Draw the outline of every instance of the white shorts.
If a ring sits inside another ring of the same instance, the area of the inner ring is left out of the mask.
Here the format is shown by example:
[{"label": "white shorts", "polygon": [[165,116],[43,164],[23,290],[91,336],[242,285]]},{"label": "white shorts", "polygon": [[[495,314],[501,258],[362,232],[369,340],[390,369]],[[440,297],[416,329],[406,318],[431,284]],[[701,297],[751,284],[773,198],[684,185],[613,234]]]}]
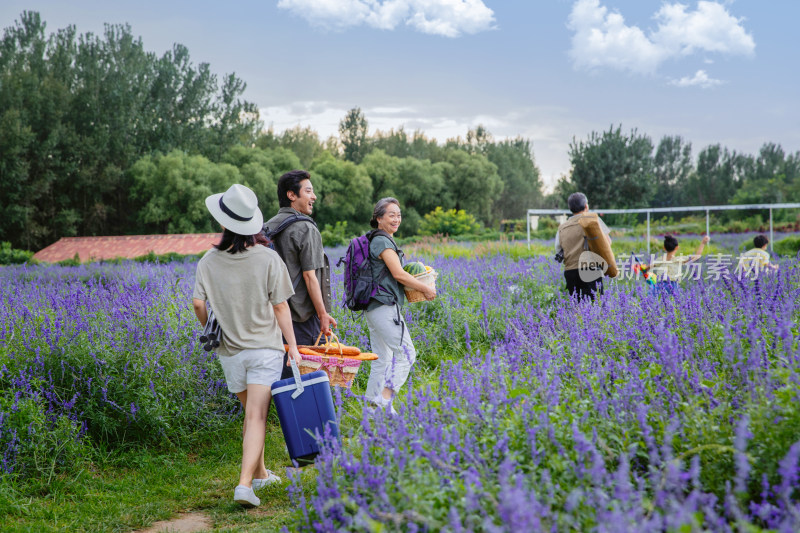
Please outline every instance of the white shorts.
[{"label": "white shorts", "polygon": [[235,394],[246,390],[248,384],[256,384],[270,386],[276,381],[280,380],[284,354],[281,350],[269,349],[246,349],[232,356],[218,356],[221,365],[224,373],[227,386],[229,391]]}]

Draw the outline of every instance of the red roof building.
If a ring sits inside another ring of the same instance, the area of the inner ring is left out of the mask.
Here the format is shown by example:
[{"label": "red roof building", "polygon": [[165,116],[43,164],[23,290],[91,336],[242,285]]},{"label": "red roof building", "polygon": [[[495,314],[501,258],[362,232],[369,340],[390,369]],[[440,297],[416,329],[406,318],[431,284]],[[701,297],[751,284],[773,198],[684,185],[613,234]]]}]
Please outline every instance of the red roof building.
[{"label": "red roof building", "polygon": [[74,258],[76,253],[82,262],[93,260],[124,258],[133,258],[145,255],[151,252],[157,255],[175,253],[183,255],[198,254],[209,249],[220,240],[221,233],[206,233],[200,234],[141,235],[123,236],[80,237],[64,237],[33,255],[34,259],[44,262],[53,263]]}]

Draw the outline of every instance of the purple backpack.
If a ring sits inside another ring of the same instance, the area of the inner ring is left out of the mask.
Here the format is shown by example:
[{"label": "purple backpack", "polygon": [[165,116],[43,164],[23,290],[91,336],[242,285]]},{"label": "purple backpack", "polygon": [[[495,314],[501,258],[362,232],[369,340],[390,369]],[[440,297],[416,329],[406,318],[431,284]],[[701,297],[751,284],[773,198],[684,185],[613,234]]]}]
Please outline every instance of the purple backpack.
[{"label": "purple backpack", "polygon": [[383,235],[389,237],[387,233],[380,230],[374,230],[351,240],[345,255],[338,263],[344,265],[344,280],[345,296],[344,303],[347,308],[354,311],[366,310],[369,303],[380,291],[386,295],[391,292],[381,286],[381,282],[389,273],[388,268],[384,267],[378,279],[373,278],[372,267],[372,261],[369,256],[369,249],[372,238],[377,235]]}]

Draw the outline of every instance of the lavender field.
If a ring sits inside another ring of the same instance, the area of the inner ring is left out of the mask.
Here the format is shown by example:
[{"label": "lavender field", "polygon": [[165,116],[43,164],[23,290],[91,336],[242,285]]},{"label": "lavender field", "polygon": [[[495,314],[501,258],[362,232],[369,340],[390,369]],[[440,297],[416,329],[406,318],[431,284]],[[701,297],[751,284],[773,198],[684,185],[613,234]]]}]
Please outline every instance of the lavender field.
[{"label": "lavender field", "polygon": [[[362,369],[352,390],[336,394],[343,446],[328,445],[313,470],[305,469],[288,487],[296,511],[286,530],[361,531],[701,531],[797,531],[800,527],[800,354],[800,273],[794,261],[784,260],[778,274],[754,280],[714,279],[687,282],[674,297],[653,296],[642,281],[610,282],[598,303],[569,301],[558,266],[548,257],[493,253],[471,258],[422,257],[439,272],[437,301],[404,308],[418,351],[417,366],[396,405],[401,416],[367,415],[358,397],[366,382],[366,368]],[[195,264],[188,262],[163,265],[135,264],[64,267],[7,267],[0,270],[0,449],[3,475],[25,477],[68,472],[100,447],[190,445],[198,435],[229,423],[238,408],[226,391],[218,365],[196,342],[198,326],[188,305]],[[369,345],[364,320],[338,310],[340,336],[348,343]]]}]

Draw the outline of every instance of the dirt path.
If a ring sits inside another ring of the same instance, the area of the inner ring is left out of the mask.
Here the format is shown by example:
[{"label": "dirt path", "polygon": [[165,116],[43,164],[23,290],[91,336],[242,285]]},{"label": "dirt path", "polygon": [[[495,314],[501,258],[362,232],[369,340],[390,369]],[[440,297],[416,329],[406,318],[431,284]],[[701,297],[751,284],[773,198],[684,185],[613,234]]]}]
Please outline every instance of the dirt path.
[{"label": "dirt path", "polygon": [[146,529],[138,531],[137,533],[190,533],[211,530],[212,522],[209,516],[201,512],[183,513],[177,517],[170,520],[156,522],[150,527]]}]

